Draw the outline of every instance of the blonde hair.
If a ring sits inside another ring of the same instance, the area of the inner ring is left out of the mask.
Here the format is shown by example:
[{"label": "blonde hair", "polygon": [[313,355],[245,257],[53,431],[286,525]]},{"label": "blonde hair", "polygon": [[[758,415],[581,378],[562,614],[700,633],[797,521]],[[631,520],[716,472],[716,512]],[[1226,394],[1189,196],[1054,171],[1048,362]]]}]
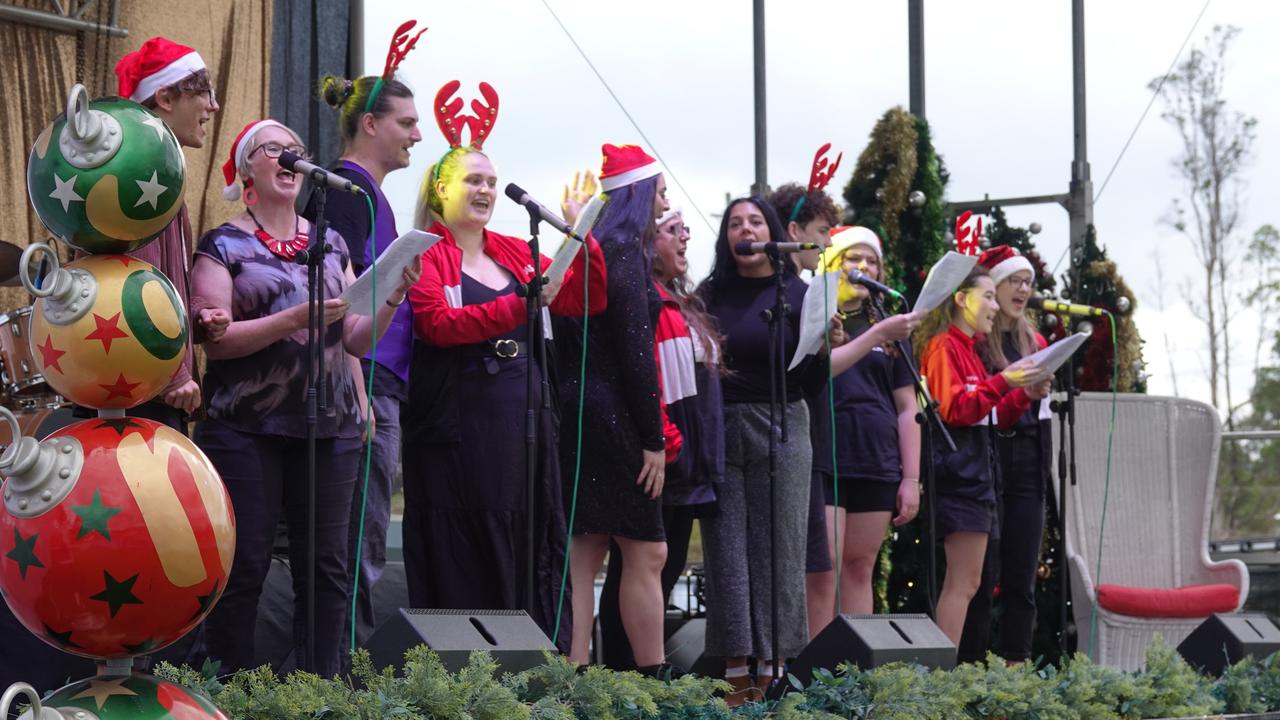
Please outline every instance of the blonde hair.
[{"label": "blonde hair", "polygon": [[443,223],[443,203],[435,188],[439,181],[449,182],[459,170],[464,158],[472,154],[478,154],[487,158],[482,151],[470,146],[462,146],[449,149],[437,162],[428,168],[421,181],[414,213],[414,228],[425,229],[437,222]]},{"label": "blonde hair", "polygon": [[981,277],[990,277],[988,269],[980,265],[976,265],[952,294],[949,300],[930,311],[920,323],[913,335],[913,352],[918,362],[922,360],[923,353],[932,338],[947,331],[953,322],[956,309],[954,298],[955,293],[965,292],[974,288]]}]

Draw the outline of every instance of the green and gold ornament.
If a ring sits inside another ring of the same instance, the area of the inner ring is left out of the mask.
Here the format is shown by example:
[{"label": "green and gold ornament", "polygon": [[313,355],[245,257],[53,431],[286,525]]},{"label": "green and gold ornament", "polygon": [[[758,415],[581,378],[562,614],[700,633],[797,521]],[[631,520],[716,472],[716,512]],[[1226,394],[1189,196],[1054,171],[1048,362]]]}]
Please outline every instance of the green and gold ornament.
[{"label": "green and gold ornament", "polygon": [[[126,676],[98,676],[72,683],[54,692],[42,701],[42,720],[202,720],[206,719],[227,720],[227,716],[217,709],[215,705],[200,693],[149,675],[136,673]],[[30,720],[34,714],[29,710],[18,720]]]},{"label": "green and gold ornament", "polygon": [[106,97],[89,103],[84,86],[76,84],[70,92],[67,109],[39,134],[29,156],[26,188],[37,215],[52,234],[88,254],[123,253],[133,251],[154,239],[174,218],[182,204],[186,162],[177,139],[161,118],[137,103],[120,97]]}]

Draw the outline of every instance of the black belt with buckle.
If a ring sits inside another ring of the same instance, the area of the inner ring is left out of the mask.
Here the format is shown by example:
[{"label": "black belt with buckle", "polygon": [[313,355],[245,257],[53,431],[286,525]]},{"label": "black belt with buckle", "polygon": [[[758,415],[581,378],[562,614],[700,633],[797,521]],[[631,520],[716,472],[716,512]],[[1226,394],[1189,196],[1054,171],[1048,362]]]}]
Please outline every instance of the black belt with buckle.
[{"label": "black belt with buckle", "polygon": [[526,342],[509,339],[498,339],[491,342],[492,354],[498,358],[507,359],[515,358],[528,353],[528,348]]}]

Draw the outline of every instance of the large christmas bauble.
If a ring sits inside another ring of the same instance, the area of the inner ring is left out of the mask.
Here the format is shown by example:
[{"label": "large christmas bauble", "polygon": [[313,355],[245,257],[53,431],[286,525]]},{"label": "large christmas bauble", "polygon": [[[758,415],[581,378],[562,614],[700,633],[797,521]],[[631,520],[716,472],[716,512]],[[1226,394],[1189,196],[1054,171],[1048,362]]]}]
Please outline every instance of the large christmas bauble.
[{"label": "large christmas bauble", "polygon": [[[156,677],[139,673],[126,676],[99,676],[75,682],[55,691],[42,701],[44,707],[57,710],[62,717],[71,720],[81,717],[102,720],[227,720],[227,716],[201,694]],[[29,711],[18,720],[30,720],[32,713]]]},{"label": "large christmas bauble", "polygon": [[139,104],[123,98],[107,97],[89,103],[81,85],[72,89],[67,112],[60,115],[38,135],[30,153],[27,174],[27,191],[38,217],[54,235],[89,254],[130,252],[155,238],[177,214],[183,202],[185,160],[177,139],[161,118]]},{"label": "large christmas bauble", "polygon": [[124,255],[86,256],[57,271],[43,286],[53,285],[53,294],[35,301],[28,341],[39,372],[56,392],[82,406],[106,409],[128,409],[152,398],[167,386],[186,353],[188,327],[186,309],[171,282],[152,265]]},{"label": "large christmas bauble", "polygon": [[211,462],[188,438],[163,424],[137,417],[89,419],[58,430],[39,443],[26,436],[0,454],[0,472],[4,472],[4,513],[0,515],[0,592],[19,621],[29,630],[60,650],[88,657],[114,659],[150,653],[177,640],[203,620],[225,587],[235,547],[234,519],[228,494]]}]

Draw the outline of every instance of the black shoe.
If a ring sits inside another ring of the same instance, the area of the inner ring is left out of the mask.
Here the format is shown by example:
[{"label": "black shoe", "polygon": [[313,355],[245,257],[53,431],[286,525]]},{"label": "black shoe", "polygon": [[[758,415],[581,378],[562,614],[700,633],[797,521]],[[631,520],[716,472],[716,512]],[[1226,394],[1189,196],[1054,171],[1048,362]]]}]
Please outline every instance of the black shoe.
[{"label": "black shoe", "polygon": [[657,665],[642,667],[637,668],[637,672],[645,676],[668,682],[675,680],[687,674],[679,668],[669,663],[665,662]]}]

